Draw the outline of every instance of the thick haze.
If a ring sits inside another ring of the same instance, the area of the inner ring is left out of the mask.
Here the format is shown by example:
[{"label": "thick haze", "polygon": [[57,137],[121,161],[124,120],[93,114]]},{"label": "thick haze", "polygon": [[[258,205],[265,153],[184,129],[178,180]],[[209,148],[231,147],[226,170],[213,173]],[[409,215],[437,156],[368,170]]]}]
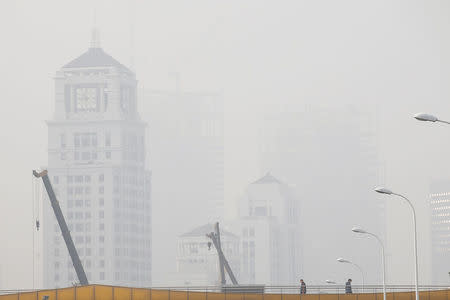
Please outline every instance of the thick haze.
[{"label": "thick haze", "polygon": [[[225,203],[227,216],[233,216],[246,185],[277,167],[261,164],[261,130],[267,126],[266,116],[281,111],[280,122],[284,119],[283,112],[304,112],[306,107],[357,107],[356,112],[373,113],[381,177],[373,186],[384,182],[391,189],[409,196],[416,207],[418,217],[419,279],[421,284],[429,283],[429,216],[427,195],[432,179],[449,179],[449,128],[440,124],[420,123],[411,118],[416,112],[429,112],[450,121],[450,3],[446,1],[193,1],[56,1],[3,1],[0,5],[0,79],[2,95],[0,114],[1,157],[0,228],[0,288],[28,288],[32,286],[30,270],[32,263],[31,170],[47,164],[47,130],[45,121],[51,118],[54,108],[54,73],[65,64],[85,51],[89,45],[95,10],[103,49],[119,61],[135,70],[140,89],[174,89],[173,72],[181,73],[181,88],[186,91],[208,91],[222,93],[225,107]],[[413,284],[411,218],[406,205],[391,197],[387,203],[388,284]],[[312,283],[322,284],[325,279],[343,280],[352,270],[337,263],[333,257],[343,256],[358,261],[358,252],[371,242],[352,236],[349,227],[342,240],[350,241],[348,253],[334,253],[333,245],[317,234],[327,257],[303,257],[311,265],[320,260],[320,274],[309,268],[309,274],[301,274]],[[169,235],[166,240],[153,238],[153,281],[155,285],[165,285],[168,272],[175,272],[175,261],[158,259],[158,255],[175,249],[175,241]],[[336,176],[324,176],[319,180],[310,179],[308,189],[328,192],[343,180],[337,171]],[[320,224],[303,224],[310,236],[338,226],[325,217]],[[340,125],[338,114],[331,119],[319,116],[309,116],[321,129]],[[171,219],[170,209],[152,196],[153,214]],[[343,155],[338,166],[357,166],[351,155]],[[331,162],[331,157],[319,158],[323,151],[302,160]],[[155,236],[162,237],[164,231],[154,217],[153,230]],[[186,229],[174,219],[169,232],[179,232]],[[328,135],[318,129],[318,144],[327,144]],[[147,147],[150,170],[154,158],[150,142]],[[300,149],[304,140],[293,137],[291,144]],[[380,283],[379,275],[369,275],[370,283]],[[149,124],[148,130],[152,131],[151,118],[141,115]],[[202,214],[189,211],[193,220]],[[377,246],[372,240],[368,252]],[[335,199],[349,196],[336,194]],[[281,179],[290,177],[276,173]],[[331,272],[326,274],[326,264]]]}]

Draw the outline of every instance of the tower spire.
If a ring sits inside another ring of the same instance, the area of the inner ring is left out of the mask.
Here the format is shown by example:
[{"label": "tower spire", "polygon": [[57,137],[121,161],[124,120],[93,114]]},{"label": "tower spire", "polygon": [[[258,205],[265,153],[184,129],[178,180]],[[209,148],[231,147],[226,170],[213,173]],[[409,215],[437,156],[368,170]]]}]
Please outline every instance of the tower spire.
[{"label": "tower spire", "polygon": [[100,34],[99,30],[97,26],[97,11],[96,7],[94,7],[93,16],[93,27],[91,33],[91,48],[101,48],[100,45]]},{"label": "tower spire", "polygon": [[95,26],[92,30],[91,35],[91,48],[101,48],[100,45],[100,36],[99,29],[96,27]]}]

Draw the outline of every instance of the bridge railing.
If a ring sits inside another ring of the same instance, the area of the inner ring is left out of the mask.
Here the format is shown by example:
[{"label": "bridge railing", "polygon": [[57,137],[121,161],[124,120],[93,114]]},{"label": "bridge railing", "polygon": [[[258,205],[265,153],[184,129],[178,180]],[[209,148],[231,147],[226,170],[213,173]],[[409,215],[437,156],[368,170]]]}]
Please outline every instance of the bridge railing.
[{"label": "bridge railing", "polygon": [[[300,294],[300,286],[265,286],[263,291],[259,293],[233,292],[228,292],[217,287],[198,287],[192,286],[186,287],[169,287],[135,288],[99,285],[84,286],[45,290],[0,290],[0,300],[383,300],[382,286],[359,286],[353,285],[353,294],[345,294],[345,289],[343,285],[323,286],[307,286],[307,294]],[[420,286],[420,300],[450,300],[450,286]],[[387,300],[415,300],[414,286],[387,286]]]}]

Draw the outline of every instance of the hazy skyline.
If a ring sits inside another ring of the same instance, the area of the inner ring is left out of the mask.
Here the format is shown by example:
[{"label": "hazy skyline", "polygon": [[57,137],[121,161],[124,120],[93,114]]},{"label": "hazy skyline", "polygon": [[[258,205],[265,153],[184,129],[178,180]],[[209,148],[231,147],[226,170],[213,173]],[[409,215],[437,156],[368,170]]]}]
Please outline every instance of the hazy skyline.
[{"label": "hazy skyline", "polygon": [[[450,70],[450,4],[446,1],[257,1],[97,1],[5,1],[0,4],[0,33],[3,41],[0,59],[0,77],[3,94],[0,133],[2,140],[2,181],[0,215],[0,258],[0,288],[30,288],[32,283],[30,274],[33,225],[31,203],[31,169],[47,165],[47,130],[45,122],[53,114],[54,88],[53,77],[56,71],[89,47],[95,5],[102,48],[125,65],[134,65],[139,89],[168,89],[174,87],[173,72],[181,73],[183,91],[220,91],[225,101],[225,203],[228,216],[233,213],[246,185],[266,173],[258,162],[258,133],[264,114],[282,107],[287,111],[300,110],[309,103],[322,106],[351,104],[376,106],[378,121],[378,147],[387,186],[410,197],[418,212],[420,284],[426,284],[430,277],[429,260],[429,217],[427,192],[432,179],[448,179],[450,141],[446,139],[449,128],[441,124],[419,123],[411,117],[418,112],[432,113],[450,120],[449,90]],[[410,213],[404,203],[387,198],[388,256],[388,283],[412,284],[412,247]],[[152,145],[148,145],[149,168],[152,164]],[[360,242],[355,236],[355,250]],[[318,189],[328,186],[326,181]]]}]

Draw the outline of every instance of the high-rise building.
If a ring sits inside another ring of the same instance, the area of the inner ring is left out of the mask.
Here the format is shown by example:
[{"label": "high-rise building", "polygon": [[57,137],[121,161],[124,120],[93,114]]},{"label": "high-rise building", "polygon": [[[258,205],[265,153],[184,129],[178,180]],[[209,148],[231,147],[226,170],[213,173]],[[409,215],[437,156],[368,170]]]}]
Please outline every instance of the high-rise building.
[{"label": "high-rise building", "polygon": [[431,231],[432,247],[431,252],[432,280],[432,284],[448,284],[450,277],[450,181],[434,181],[430,187],[429,201],[431,217]]},{"label": "high-rise building", "polygon": [[301,254],[299,216],[299,201],[294,197],[293,190],[287,185],[283,183],[269,173],[247,187],[244,197],[240,201],[239,218],[235,224],[240,232],[241,238],[241,271],[240,281],[245,284],[256,284],[277,285],[296,284],[301,268]]},{"label": "high-rise building", "polygon": [[210,92],[188,92],[179,89],[165,90],[148,89],[144,90],[143,113],[151,124],[150,141],[153,156],[150,162],[152,173],[152,195],[154,206],[154,220],[159,226],[153,230],[153,237],[155,244],[170,245],[156,249],[155,255],[160,259],[154,262],[153,272],[156,285],[175,284],[178,276],[176,269],[176,245],[178,237],[186,232],[186,228],[194,228],[200,224],[213,223],[221,220],[223,216],[224,196],[224,121],[223,98],[221,94]]},{"label": "high-rise building", "polygon": [[385,240],[384,200],[373,191],[374,187],[381,184],[380,165],[377,144],[376,125],[376,115],[365,107],[359,107],[337,103],[328,105],[313,103],[294,107],[275,109],[265,115],[260,130],[260,158],[261,171],[269,170],[282,181],[293,185],[295,192],[301,199],[300,222],[303,240],[302,245],[303,262],[301,272],[298,276],[304,277],[311,284],[323,284],[324,276],[338,280],[343,280],[342,271],[348,271],[347,276],[352,276],[355,284],[362,284],[362,278],[356,271],[335,261],[340,256],[355,260],[366,272],[366,283],[381,283],[381,271],[378,256],[380,251],[374,251],[371,243],[358,243],[358,236],[351,232],[352,226],[360,226],[380,236]]},{"label": "high-rise building", "polygon": [[[199,286],[205,286],[220,285],[220,275],[219,260],[217,252],[213,245],[208,243],[212,241],[205,235],[214,232],[214,224],[206,224],[183,234],[178,238],[177,257],[177,268],[178,284],[182,285]],[[222,250],[235,276],[239,279],[239,272],[240,268],[239,263],[239,237],[229,231],[221,229],[220,232]],[[226,276],[227,284],[231,283],[227,274]]]},{"label": "high-rise building", "polygon": [[[55,110],[53,118],[48,121],[48,173],[66,220],[89,281],[95,283],[136,286],[149,286],[151,282],[151,201],[150,197],[151,181],[150,173],[146,168],[146,123],[142,122],[137,111],[136,98],[137,81],[133,72],[103,51],[95,40],[89,50],[65,65],[55,75]],[[49,202],[45,201],[43,228],[44,232],[44,286],[50,288],[70,285],[77,280],[68,252]]]}]

